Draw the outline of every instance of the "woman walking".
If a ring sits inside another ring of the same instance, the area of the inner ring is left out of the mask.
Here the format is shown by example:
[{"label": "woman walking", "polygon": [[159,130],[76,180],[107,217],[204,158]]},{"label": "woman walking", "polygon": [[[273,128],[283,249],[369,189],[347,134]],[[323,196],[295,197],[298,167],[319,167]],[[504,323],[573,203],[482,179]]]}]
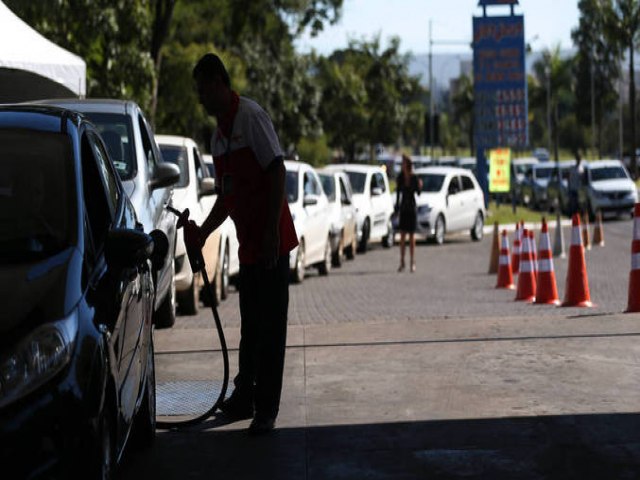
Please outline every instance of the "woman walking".
[{"label": "woman walking", "polygon": [[413,167],[411,158],[406,155],[402,155],[402,162],[401,171],[396,180],[396,201],[395,210],[399,214],[400,248],[400,265],[398,269],[399,273],[405,269],[405,239],[408,234],[411,266],[410,264],[410,271],[414,273],[416,269],[415,260],[415,234],[417,226],[417,210],[415,194],[419,195],[422,187],[422,183],[418,177],[413,173]]}]

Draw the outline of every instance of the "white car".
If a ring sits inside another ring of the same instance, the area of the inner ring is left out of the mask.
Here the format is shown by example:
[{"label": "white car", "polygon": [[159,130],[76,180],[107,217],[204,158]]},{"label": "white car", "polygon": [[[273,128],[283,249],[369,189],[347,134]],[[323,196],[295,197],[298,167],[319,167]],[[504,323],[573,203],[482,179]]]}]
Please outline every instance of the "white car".
[{"label": "white car", "polygon": [[[215,182],[203,161],[197,145],[192,139],[178,136],[156,135],[156,139],[165,161],[176,164],[180,170],[180,181],[174,186],[173,207],[181,211],[188,207],[190,214],[190,218],[198,224],[202,223],[210,211],[215,201]],[[203,281],[198,274],[193,273],[187,257],[183,234],[183,229],[177,231],[175,258],[175,271],[176,295],[179,309],[183,314],[193,315],[198,312],[200,293],[203,286]],[[203,254],[207,268],[207,273],[214,288],[215,301],[219,302],[223,297],[222,261],[224,257],[220,231],[216,230],[207,240],[203,249]],[[202,299],[206,301],[206,297],[202,295]]]},{"label": "white car", "polygon": [[415,170],[415,174],[421,179],[423,187],[420,194],[416,198],[418,210],[418,229],[429,238],[433,238],[436,244],[443,244],[446,233],[469,230],[473,241],[482,240],[484,223],[486,216],[483,193],[474,175],[468,170],[455,167],[440,167],[428,167]]},{"label": "white car", "polygon": [[392,220],[394,205],[389,186],[387,175],[381,167],[371,165],[353,164],[335,164],[325,167],[325,171],[344,171],[349,177],[353,193],[353,202],[356,207],[358,232],[358,250],[365,253],[370,241],[381,240],[384,247],[389,249],[393,244],[394,234]]},{"label": "white car", "polygon": [[340,267],[345,256],[350,260],[355,258],[357,246],[357,231],[356,210],[353,202],[350,181],[346,173],[337,171],[330,171],[319,170],[319,175],[323,189],[328,198],[330,219],[330,232],[332,240],[332,266]]},{"label": "white car", "polygon": [[585,171],[583,185],[580,193],[581,199],[588,212],[591,219],[593,220],[597,211],[618,213],[623,212],[632,213],[635,204],[638,200],[638,194],[636,186],[627,170],[619,160],[601,160],[590,162],[584,162]]},{"label": "white car", "polygon": [[290,254],[290,265],[292,278],[295,283],[303,282],[306,267],[315,266],[321,275],[327,275],[331,267],[331,248],[330,225],[329,202],[322,188],[319,177],[313,168],[307,163],[296,161],[285,161],[286,173],[285,190],[287,199],[298,237],[299,245]]}]

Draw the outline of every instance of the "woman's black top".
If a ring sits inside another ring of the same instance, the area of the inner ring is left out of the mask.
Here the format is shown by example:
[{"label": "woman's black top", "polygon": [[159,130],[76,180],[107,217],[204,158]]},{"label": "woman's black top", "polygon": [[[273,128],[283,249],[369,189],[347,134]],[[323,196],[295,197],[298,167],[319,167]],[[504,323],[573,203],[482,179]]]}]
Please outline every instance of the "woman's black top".
[{"label": "woman's black top", "polygon": [[416,232],[416,220],[417,208],[414,194],[420,194],[418,178],[414,175],[411,175],[406,183],[402,172],[397,176],[396,185],[396,210],[399,214],[399,223],[398,227],[400,231],[409,232]]}]

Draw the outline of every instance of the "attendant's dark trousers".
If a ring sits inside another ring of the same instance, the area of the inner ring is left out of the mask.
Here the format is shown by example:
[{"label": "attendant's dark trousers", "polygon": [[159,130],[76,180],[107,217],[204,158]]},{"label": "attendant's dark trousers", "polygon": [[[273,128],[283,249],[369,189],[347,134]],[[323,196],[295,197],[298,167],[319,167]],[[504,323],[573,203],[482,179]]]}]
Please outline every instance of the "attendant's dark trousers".
[{"label": "attendant's dark trousers", "polygon": [[239,372],[234,381],[236,388],[240,391],[253,392],[256,417],[276,418],[278,414],[282,385],[286,340],[288,305],[289,256],[281,256],[275,268],[267,269],[263,264],[249,265],[241,265],[239,277],[239,294],[241,321],[241,337],[239,351]]}]

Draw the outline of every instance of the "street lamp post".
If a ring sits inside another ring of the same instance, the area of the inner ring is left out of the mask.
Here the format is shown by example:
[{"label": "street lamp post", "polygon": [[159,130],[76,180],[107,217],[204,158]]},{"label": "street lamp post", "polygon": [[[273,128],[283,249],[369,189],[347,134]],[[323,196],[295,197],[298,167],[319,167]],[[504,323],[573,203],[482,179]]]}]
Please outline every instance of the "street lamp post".
[{"label": "street lamp post", "polygon": [[596,149],[595,145],[596,141],[596,134],[595,111],[595,52],[592,48],[590,60],[590,85],[591,107],[591,137],[592,135],[591,146],[592,153],[595,159],[595,153]]},{"label": "street lamp post", "polygon": [[551,154],[551,140],[552,136],[551,115],[551,71],[549,65],[545,65],[546,87],[546,92],[547,96],[546,100],[547,108],[547,125],[548,141],[548,145],[549,157]]}]

